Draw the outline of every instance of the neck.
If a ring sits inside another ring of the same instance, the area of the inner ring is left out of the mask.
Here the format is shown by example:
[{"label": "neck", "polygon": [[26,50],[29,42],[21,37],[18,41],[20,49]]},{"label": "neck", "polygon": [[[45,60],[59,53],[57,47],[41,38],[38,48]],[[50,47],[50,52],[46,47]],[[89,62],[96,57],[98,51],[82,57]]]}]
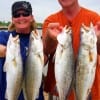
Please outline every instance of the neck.
[{"label": "neck", "polygon": [[70,20],[72,20],[79,12],[81,8],[78,3],[74,4],[73,4],[65,8],[63,8],[63,11],[66,17]]},{"label": "neck", "polygon": [[30,32],[30,29],[16,29],[17,34],[18,33],[22,33],[25,34]]}]

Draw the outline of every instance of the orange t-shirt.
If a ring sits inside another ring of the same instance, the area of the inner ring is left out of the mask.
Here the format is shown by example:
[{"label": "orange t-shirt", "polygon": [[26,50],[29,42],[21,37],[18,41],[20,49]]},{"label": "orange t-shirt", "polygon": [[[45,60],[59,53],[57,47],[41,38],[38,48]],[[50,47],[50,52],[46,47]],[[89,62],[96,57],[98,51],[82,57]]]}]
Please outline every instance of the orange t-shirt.
[{"label": "orange t-shirt", "polygon": [[[77,56],[79,47],[80,39],[80,28],[82,23],[83,23],[88,26],[89,26],[91,22],[95,25],[99,20],[100,22],[100,16],[96,13],[91,11],[84,8],[82,8],[75,18],[72,19],[74,20],[69,21],[64,14],[62,10],[54,14],[53,14],[47,18],[44,22],[43,27],[43,33],[44,49],[44,53],[47,55],[49,55],[49,60],[48,69],[47,76],[44,81],[44,90],[47,92],[51,92],[49,93],[54,94],[55,92],[55,86],[56,84],[54,72],[54,62],[52,62],[53,57],[57,44],[57,42],[55,41],[51,42],[53,41],[46,41],[46,38],[49,38],[46,33],[46,29],[49,23],[55,22],[59,22],[61,26],[70,25],[72,27],[73,35],[72,33],[73,43],[74,55]],[[93,87],[92,92],[92,100],[99,100],[100,98],[100,81],[99,81],[100,79],[98,74],[99,74],[100,69],[97,65],[96,76]],[[73,97],[74,96],[70,96],[73,98],[69,100],[74,100]]]}]

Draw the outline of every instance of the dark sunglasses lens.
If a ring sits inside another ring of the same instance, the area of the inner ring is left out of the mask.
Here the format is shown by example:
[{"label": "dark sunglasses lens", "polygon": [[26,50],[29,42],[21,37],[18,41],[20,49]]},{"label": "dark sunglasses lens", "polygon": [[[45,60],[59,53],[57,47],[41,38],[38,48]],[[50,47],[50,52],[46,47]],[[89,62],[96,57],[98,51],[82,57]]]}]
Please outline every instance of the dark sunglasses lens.
[{"label": "dark sunglasses lens", "polygon": [[14,12],[13,17],[16,18],[20,17],[20,15],[15,13]]},{"label": "dark sunglasses lens", "polygon": [[28,17],[30,14],[31,13],[23,13],[23,17]]},{"label": "dark sunglasses lens", "polygon": [[27,12],[24,13],[17,13],[13,14],[13,17],[16,18],[21,17],[19,16],[27,17],[31,14]]}]

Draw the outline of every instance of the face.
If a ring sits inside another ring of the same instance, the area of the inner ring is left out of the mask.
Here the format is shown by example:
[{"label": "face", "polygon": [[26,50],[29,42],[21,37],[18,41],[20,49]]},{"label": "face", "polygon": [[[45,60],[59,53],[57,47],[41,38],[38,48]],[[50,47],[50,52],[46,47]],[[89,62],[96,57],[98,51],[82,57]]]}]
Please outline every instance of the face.
[{"label": "face", "polygon": [[34,20],[33,15],[32,15],[25,11],[21,10],[19,11],[18,11],[13,15],[12,20],[13,24],[14,24],[17,31],[17,32],[21,32],[22,31],[23,32],[24,31],[28,32],[26,31],[30,30],[31,22]]},{"label": "face", "polygon": [[77,2],[77,0],[58,0],[58,1],[62,7],[62,8],[66,8],[71,6]]}]

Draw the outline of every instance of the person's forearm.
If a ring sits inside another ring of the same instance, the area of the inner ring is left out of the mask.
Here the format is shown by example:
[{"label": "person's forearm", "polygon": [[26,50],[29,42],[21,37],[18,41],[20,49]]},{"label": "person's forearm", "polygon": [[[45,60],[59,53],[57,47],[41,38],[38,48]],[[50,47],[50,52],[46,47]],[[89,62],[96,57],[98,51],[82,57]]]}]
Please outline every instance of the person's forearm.
[{"label": "person's forearm", "polygon": [[6,53],[6,46],[2,45],[0,45],[0,57],[5,57]]},{"label": "person's forearm", "polygon": [[52,39],[49,35],[50,34],[46,33],[47,34],[45,38],[43,38],[44,46],[44,52],[48,54],[49,52],[49,54],[55,51],[57,43],[57,40]]}]

